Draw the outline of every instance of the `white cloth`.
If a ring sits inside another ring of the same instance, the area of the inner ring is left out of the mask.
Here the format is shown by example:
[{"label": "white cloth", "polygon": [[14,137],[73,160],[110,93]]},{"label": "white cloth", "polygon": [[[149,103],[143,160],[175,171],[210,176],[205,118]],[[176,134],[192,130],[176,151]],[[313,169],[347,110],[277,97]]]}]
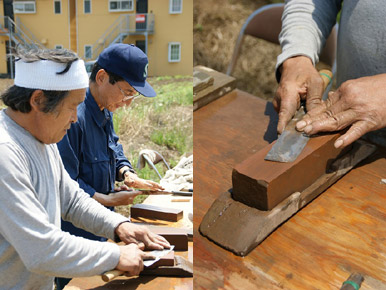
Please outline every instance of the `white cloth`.
[{"label": "white cloth", "polygon": [[66,68],[66,64],[47,60],[43,60],[31,62],[25,62],[22,60],[15,61],[15,80],[14,84],[20,87],[35,89],[58,91],[66,91],[87,88],[89,83],[89,80],[83,60],[78,60],[73,62],[69,70],[65,73],[61,74],[56,73],[61,72]]},{"label": "white cloth", "polygon": [[188,157],[183,157],[176,166],[172,169],[168,170],[163,178],[161,179],[160,184],[162,186],[168,191],[177,191],[193,189],[193,154]]}]

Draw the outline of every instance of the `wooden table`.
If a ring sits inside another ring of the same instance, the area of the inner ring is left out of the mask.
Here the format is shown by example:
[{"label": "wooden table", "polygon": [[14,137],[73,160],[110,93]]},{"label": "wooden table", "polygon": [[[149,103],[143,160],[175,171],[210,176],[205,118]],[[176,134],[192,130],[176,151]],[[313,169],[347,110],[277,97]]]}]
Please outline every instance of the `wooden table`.
[{"label": "wooden table", "polygon": [[386,289],[386,272],[386,184],[381,184],[381,179],[386,177],[386,148],[380,148],[376,154],[360,164],[280,227],[268,237],[246,257],[238,257],[211,242],[199,234],[198,229],[200,222],[214,200],[222,193],[231,188],[231,173],[233,166],[276,139],[276,129],[277,119],[271,104],[262,99],[250,95],[239,90],[235,90],[194,112],[194,185],[195,189],[194,206],[194,249],[195,253],[194,270],[194,289],[339,289],[352,272],[359,272],[366,276],[361,289]]},{"label": "wooden table", "polygon": [[[92,277],[81,277],[72,279],[70,283],[64,288],[65,290],[94,289],[112,289],[116,290],[125,289],[168,289],[193,289],[193,278],[161,277],[149,276],[129,277],[121,276],[107,283],[102,280],[100,276],[94,276]],[[176,223],[164,221],[141,218],[139,219],[132,219],[132,221],[136,223],[147,224],[158,226],[178,227],[182,224],[182,220]],[[193,263],[193,242],[189,242],[188,251],[180,252],[182,251],[176,251],[174,255],[183,257]]]}]

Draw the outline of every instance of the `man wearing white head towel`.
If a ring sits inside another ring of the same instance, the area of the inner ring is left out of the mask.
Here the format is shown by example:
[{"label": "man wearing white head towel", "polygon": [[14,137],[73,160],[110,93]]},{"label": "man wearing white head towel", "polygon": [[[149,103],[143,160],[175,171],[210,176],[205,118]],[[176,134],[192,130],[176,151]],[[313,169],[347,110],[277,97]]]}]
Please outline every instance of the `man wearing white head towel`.
[{"label": "man wearing white head towel", "polygon": [[[16,71],[15,85],[9,88],[1,97],[7,107],[0,112],[0,289],[53,289],[55,276],[68,277],[96,275],[112,269],[126,271],[130,275],[137,275],[143,268],[143,259],[147,257],[139,243],[150,249],[160,249],[170,246],[166,240],[143,227],[132,224],[124,217],[105,208],[83,191],[76,181],[72,180],[64,168],[56,145],[63,137],[73,122],[77,121],[77,106],[83,101],[88,81],[88,77],[82,60],[78,59],[77,55],[67,50],[45,50],[43,51],[17,51],[15,67]],[[60,223],[61,218],[70,222],[97,235],[116,240],[121,240],[129,245],[120,246],[116,244],[93,241],[71,235],[62,231]]]}]

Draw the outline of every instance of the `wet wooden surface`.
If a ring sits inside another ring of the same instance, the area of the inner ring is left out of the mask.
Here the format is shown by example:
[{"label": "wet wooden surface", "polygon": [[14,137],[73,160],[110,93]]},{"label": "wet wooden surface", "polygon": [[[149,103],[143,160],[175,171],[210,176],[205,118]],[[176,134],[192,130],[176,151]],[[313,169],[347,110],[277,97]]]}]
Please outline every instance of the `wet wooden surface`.
[{"label": "wet wooden surface", "polygon": [[379,149],[378,153],[355,168],[275,231],[245,258],[236,256],[211,242],[199,234],[198,227],[204,215],[214,200],[223,192],[231,188],[231,173],[233,167],[271,142],[276,138],[275,130],[277,121],[271,104],[263,100],[240,91],[236,90],[194,112],[194,185],[195,189],[194,206],[194,289],[338,289],[352,272],[359,272],[366,276],[361,289],[380,289],[373,286],[375,282],[386,283],[386,184],[381,184],[381,179],[386,177],[386,148]]},{"label": "wet wooden surface", "polygon": [[[81,277],[72,279],[70,283],[63,289],[67,290],[100,289],[112,289],[116,290],[125,289],[183,289],[193,289],[193,278],[161,277],[149,276],[129,277],[121,276],[108,283],[104,282],[99,274],[98,276],[88,277]],[[141,218],[139,219],[132,219],[132,222],[157,226],[177,227],[181,226],[181,223],[170,222],[159,220]],[[193,242],[189,242],[188,247],[188,251],[174,251],[175,256],[181,256],[193,263]]]}]

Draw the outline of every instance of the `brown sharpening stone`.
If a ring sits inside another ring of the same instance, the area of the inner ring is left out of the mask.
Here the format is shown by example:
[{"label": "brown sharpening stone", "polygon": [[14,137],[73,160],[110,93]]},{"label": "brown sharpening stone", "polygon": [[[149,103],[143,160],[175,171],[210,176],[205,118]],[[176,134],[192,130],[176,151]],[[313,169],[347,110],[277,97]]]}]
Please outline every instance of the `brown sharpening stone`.
[{"label": "brown sharpening stone", "polygon": [[[233,185],[232,196],[235,200],[239,201],[249,206],[262,210],[271,210],[282,201],[294,192],[300,192],[309,186],[316,180],[325,173],[327,173],[330,165],[338,156],[342,151],[342,149],[336,149],[333,144],[340,135],[340,133],[332,134],[314,137],[310,138],[306,146],[298,157],[294,162],[283,163],[264,160],[265,156],[272,147],[274,143],[272,143],[234,167],[232,174],[232,181]],[[350,149],[346,147],[345,151]]]},{"label": "brown sharpening stone", "polygon": [[273,210],[267,211],[259,210],[234,200],[228,192],[221,194],[213,203],[201,222],[199,229],[201,234],[226,249],[240,256],[245,256],[259,244],[280,225],[320,194],[349,171],[356,165],[376,151],[376,147],[366,142],[359,140],[354,143],[351,150],[336,160],[331,165],[332,171],[324,174],[302,192],[294,192],[277,205]]},{"label": "brown sharpening stone", "polygon": [[170,244],[175,246],[174,251],[187,251],[188,249],[188,230],[184,229],[168,227],[152,226],[148,226],[149,229],[153,232],[164,237]]},{"label": "brown sharpening stone", "polygon": [[183,210],[177,209],[160,207],[151,205],[139,204],[135,204],[137,205],[133,205],[130,209],[130,214],[132,218],[136,218],[141,217],[153,219],[163,220],[175,222],[183,218]]},{"label": "brown sharpening stone", "polygon": [[148,267],[145,268],[147,269],[152,269],[156,268],[160,266],[174,266],[175,260],[174,251],[171,251],[171,252],[160,258],[160,260],[159,260],[152,265]]}]

